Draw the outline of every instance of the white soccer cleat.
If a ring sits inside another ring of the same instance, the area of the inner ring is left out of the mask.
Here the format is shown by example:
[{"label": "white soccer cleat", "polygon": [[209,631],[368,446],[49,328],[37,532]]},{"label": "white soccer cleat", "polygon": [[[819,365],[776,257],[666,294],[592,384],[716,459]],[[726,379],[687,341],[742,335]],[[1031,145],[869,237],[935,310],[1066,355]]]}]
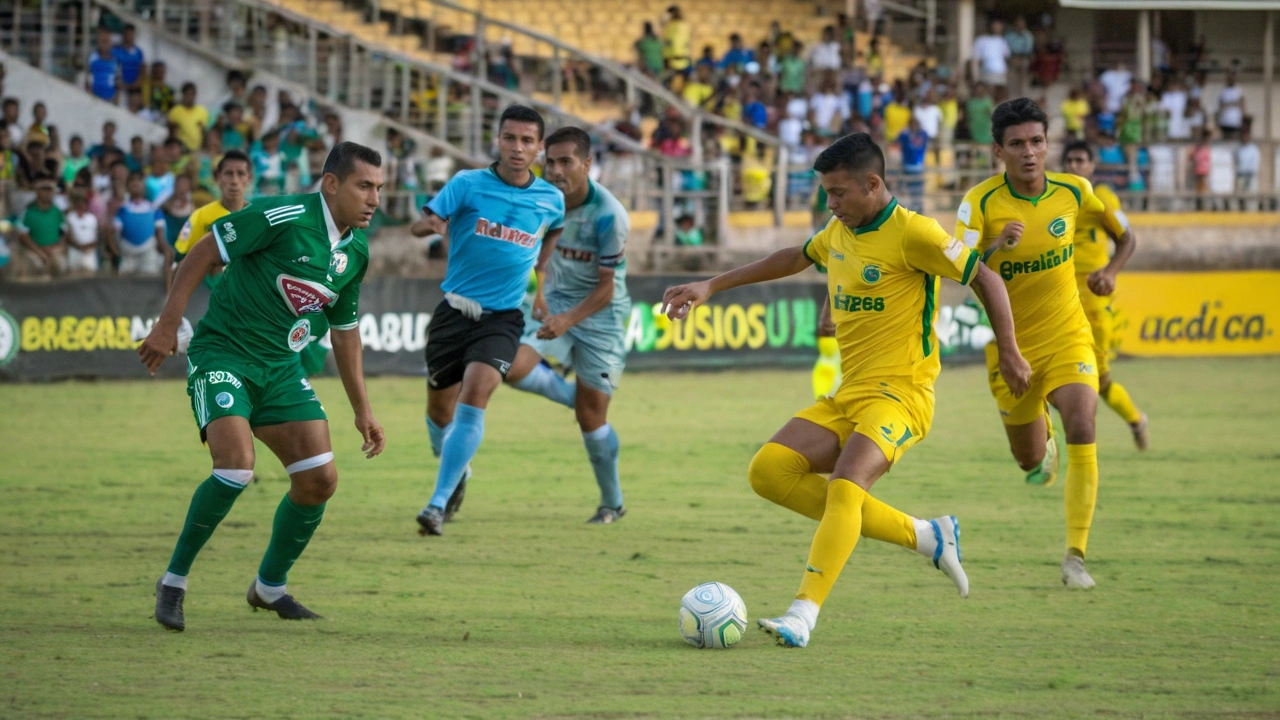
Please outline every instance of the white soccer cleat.
[{"label": "white soccer cleat", "polygon": [[1087,571],[1085,567],[1083,558],[1069,553],[1064,559],[1061,567],[1062,573],[1062,581],[1068,589],[1089,589],[1094,588],[1096,584]]},{"label": "white soccer cleat", "polygon": [[1148,430],[1148,416],[1143,413],[1139,422],[1130,425],[1131,432],[1138,452],[1147,450],[1149,445]]},{"label": "white soccer cleat", "polygon": [[933,530],[936,546],[931,560],[935,567],[945,573],[956,586],[960,596],[965,599],[968,595],[969,585],[967,576],[962,566],[962,559],[960,547],[960,526],[955,516],[943,516],[929,521]]},{"label": "white soccer cleat", "polygon": [[775,637],[778,644],[787,647],[803,648],[807,646],[810,632],[808,625],[803,618],[796,614],[788,613],[776,618],[758,620],[759,627],[769,634]]}]

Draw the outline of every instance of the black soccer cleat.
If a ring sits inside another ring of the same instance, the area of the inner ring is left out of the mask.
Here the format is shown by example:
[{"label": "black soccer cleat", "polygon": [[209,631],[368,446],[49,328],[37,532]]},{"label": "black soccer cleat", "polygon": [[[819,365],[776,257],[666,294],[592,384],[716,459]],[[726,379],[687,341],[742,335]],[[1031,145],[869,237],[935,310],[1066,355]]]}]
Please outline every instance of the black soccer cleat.
[{"label": "black soccer cleat", "polygon": [[424,536],[428,535],[439,536],[443,535],[444,513],[440,509],[429,506],[420,513],[416,519],[420,526],[419,531],[419,535]]},{"label": "black soccer cleat", "polygon": [[469,464],[464,470],[462,477],[459,483],[446,504],[443,516],[445,522],[451,522],[454,516],[460,509],[464,501],[467,483],[468,479],[473,475]]},{"label": "black soccer cleat", "polygon": [[622,518],[626,513],[625,508],[620,506],[616,509],[605,506],[600,506],[592,517],[586,522],[589,524],[611,524]]},{"label": "black soccer cleat", "polygon": [[169,630],[180,632],[185,630],[184,605],[185,589],[163,585],[161,579],[157,581],[155,594],[156,600],[154,616],[157,622]]},{"label": "black soccer cleat", "polygon": [[287,594],[274,602],[269,603],[259,596],[256,591],[256,579],[249,587],[246,598],[249,605],[256,611],[260,609],[276,612],[281,619],[294,620],[321,619],[321,616],[311,611],[295,600],[292,596]]}]

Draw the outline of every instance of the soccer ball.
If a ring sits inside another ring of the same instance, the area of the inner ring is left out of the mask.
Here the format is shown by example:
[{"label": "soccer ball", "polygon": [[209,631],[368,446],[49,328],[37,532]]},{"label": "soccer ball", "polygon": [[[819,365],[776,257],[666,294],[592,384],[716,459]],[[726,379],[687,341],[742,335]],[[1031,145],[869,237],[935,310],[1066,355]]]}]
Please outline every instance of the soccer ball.
[{"label": "soccer ball", "polygon": [[679,631],[684,640],[695,647],[721,649],[731,647],[740,640],[747,624],[747,612],[742,599],[732,588],[720,582],[707,582],[694,587],[682,599],[679,615]]}]

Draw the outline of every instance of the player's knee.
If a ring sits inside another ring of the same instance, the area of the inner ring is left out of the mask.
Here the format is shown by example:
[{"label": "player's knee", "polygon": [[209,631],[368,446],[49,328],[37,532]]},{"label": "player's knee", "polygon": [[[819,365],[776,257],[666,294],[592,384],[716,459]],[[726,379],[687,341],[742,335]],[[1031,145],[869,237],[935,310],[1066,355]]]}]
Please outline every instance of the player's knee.
[{"label": "player's knee", "polygon": [[1105,398],[1107,395],[1111,386],[1111,379],[1109,373],[1105,373],[1099,376],[1099,395]]},{"label": "player's knee", "polygon": [[211,454],[214,468],[222,468],[239,469],[252,471],[255,463],[255,456],[252,444],[247,447],[239,447],[211,449]]},{"label": "player's knee", "polygon": [[1094,413],[1090,412],[1086,414],[1082,413],[1071,417],[1063,416],[1064,435],[1068,444],[1091,444],[1095,442],[1095,432]]},{"label": "player's knee", "polygon": [[1042,462],[1046,453],[1046,446],[1043,444],[1037,444],[1025,447],[1015,447],[1011,449],[1016,462],[1022,470],[1028,472],[1038,467]]},{"label": "player's knee", "polygon": [[336,491],[338,478],[332,452],[328,452],[292,463],[286,469],[295,487],[309,500],[309,504],[319,504],[327,501]]},{"label": "player's knee", "polygon": [[754,456],[748,468],[748,478],[754,492],[763,498],[775,503],[781,503],[790,487],[808,470],[808,463],[804,456],[792,449],[780,444],[771,442],[764,445]]}]

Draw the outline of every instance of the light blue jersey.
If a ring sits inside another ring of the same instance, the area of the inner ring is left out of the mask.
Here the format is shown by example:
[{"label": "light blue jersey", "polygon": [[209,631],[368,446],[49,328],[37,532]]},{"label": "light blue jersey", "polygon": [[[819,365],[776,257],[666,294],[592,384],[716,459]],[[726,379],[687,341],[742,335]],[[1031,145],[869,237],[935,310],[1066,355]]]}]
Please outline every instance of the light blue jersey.
[{"label": "light blue jersey", "polygon": [[486,169],[461,171],[424,208],[449,222],[449,249],[447,273],[442,287],[445,293],[455,293],[479,302],[486,312],[519,309],[524,298],[528,276],[535,264],[545,235],[564,226],[564,196],[551,184],[532,176],[529,184],[523,187],[510,186],[496,174],[496,164]]},{"label": "light blue jersey", "polygon": [[626,268],[624,251],[630,230],[629,215],[620,202],[604,187],[589,180],[588,196],[582,205],[568,212],[565,218],[565,227],[550,263],[550,272],[546,294],[550,303],[553,295],[558,300],[576,304],[585,298],[598,286],[600,267],[612,268],[615,273],[614,303],[630,302],[625,280]]}]

